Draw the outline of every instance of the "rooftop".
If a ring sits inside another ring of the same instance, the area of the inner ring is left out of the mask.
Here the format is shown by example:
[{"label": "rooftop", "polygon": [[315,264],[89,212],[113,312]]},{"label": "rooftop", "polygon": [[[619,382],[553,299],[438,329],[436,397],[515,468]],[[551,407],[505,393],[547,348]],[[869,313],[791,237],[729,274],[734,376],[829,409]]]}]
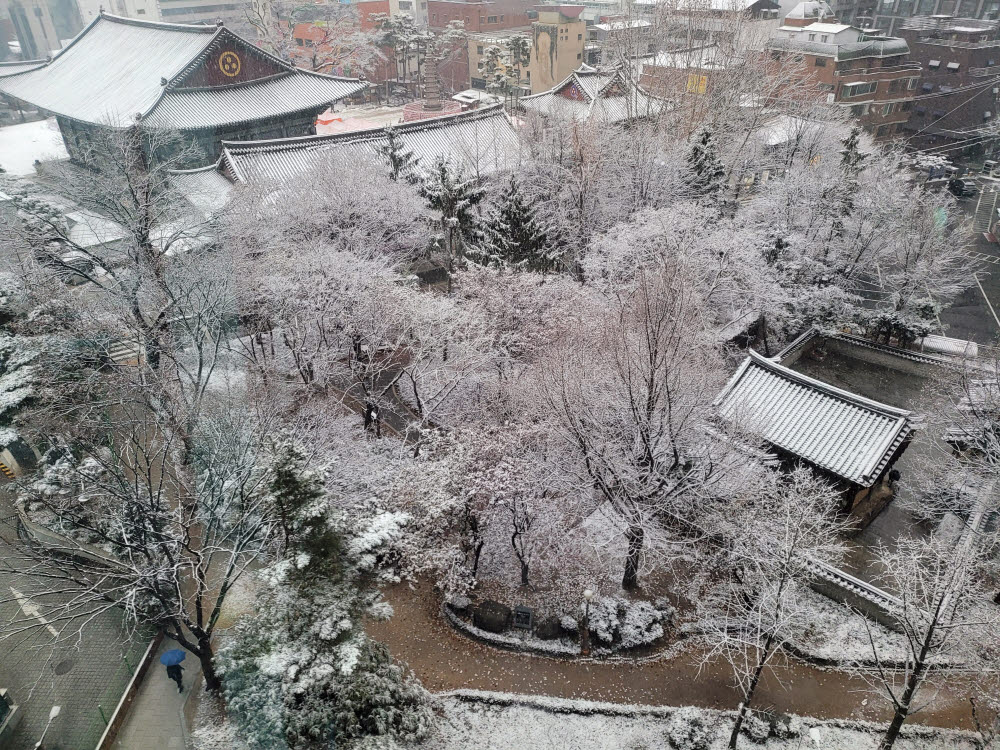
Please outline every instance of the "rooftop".
[{"label": "rooftop", "polygon": [[610,71],[597,69],[583,64],[551,90],[519,99],[526,110],[545,115],[582,120],[594,119],[606,123],[622,122],[652,115],[661,111],[668,104],[665,100],[647,93],[634,83],[629,81],[620,70]]},{"label": "rooftop", "polygon": [[894,407],[851,393],[795,371],[751,351],[715,401],[715,405],[721,418],[742,423],[750,430],[775,447],[858,485],[872,486],[897,449],[913,432],[909,411]]},{"label": "rooftop", "polygon": [[0,76],[0,92],[69,119],[92,124],[132,123],[138,115],[155,127],[194,129],[246,122],[319,107],[348,96],[367,87],[361,80],[308,73],[264,52],[221,26],[186,25],[140,21],[101,14],[48,63],[14,75]]},{"label": "rooftop", "polygon": [[[440,156],[456,161],[469,171],[479,174],[497,172],[512,166],[517,161],[520,144],[513,124],[500,104],[465,112],[396,125],[393,129],[405,146],[426,165]],[[220,168],[235,181],[248,182],[263,179],[286,179],[302,173],[321,163],[331,153],[345,153],[362,158],[373,158],[386,139],[386,128],[377,128],[329,135],[244,142],[224,141]]]}]

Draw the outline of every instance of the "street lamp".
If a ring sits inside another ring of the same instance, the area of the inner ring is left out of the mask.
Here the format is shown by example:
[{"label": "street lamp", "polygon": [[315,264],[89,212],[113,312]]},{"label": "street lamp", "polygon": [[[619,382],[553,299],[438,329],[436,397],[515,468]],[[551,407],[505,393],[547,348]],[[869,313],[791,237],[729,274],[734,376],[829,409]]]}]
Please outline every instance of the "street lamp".
[{"label": "street lamp", "polygon": [[586,656],[590,655],[589,618],[589,613],[590,603],[595,593],[589,588],[584,590],[583,595],[585,602],[585,607],[581,633],[581,655]]},{"label": "street lamp", "polygon": [[48,731],[54,719],[59,716],[61,709],[60,705],[53,705],[49,713],[48,721],[39,740],[34,747],[34,750],[44,750],[43,742]]}]

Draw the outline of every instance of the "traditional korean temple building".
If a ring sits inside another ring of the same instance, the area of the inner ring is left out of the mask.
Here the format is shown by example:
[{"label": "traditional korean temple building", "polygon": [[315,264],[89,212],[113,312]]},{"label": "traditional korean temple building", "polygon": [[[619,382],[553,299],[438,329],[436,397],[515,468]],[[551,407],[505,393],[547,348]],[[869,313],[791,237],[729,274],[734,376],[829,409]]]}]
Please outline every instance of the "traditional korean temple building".
[{"label": "traditional korean temple building", "polygon": [[222,26],[185,25],[140,21],[101,14],[48,62],[30,65],[13,75],[0,69],[0,93],[56,115],[70,157],[83,160],[86,143],[97,127],[123,128],[141,121],[147,128],[177,131],[194,139],[203,155],[202,164],[218,159],[223,141],[298,136],[310,133],[317,115],[333,103],[363,91],[368,84],[357,79],[323,75],[302,70],[267,53]]},{"label": "traditional korean temple building", "polygon": [[595,121],[606,124],[621,123],[656,115],[669,105],[667,100],[649,94],[628,78],[621,69],[606,72],[584,64],[554,88],[542,93],[520,98],[519,103],[524,110],[546,116],[583,121]]},{"label": "traditional korean temple building", "polygon": [[[840,487],[845,499],[845,510],[852,511],[865,501],[886,478],[895,463],[906,449],[914,433],[914,426],[911,412],[874,401],[810,377],[750,350],[748,355],[714,403],[718,415],[723,421],[737,424],[766,442],[780,458],[793,463],[799,461],[806,463]],[[886,493],[878,508],[891,498],[891,493]]]},{"label": "traditional korean temple building", "polygon": [[[223,141],[219,163],[205,168],[173,173],[174,182],[193,204],[207,209],[236,184],[275,182],[294,179],[323,164],[331,158],[342,154],[352,161],[371,164],[373,169],[386,170],[385,157],[377,150],[387,142],[386,127],[377,127],[333,134],[255,141]],[[519,159],[520,149],[519,135],[502,105],[498,105],[392,126],[400,143],[418,159],[421,166],[430,166],[441,156],[464,170],[467,175],[485,176],[513,168]]]}]

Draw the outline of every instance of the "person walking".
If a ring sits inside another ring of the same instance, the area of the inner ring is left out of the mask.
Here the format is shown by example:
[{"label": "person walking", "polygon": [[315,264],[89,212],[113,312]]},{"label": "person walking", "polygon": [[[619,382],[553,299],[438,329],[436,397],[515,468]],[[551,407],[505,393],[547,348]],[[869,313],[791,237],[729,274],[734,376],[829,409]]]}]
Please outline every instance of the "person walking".
[{"label": "person walking", "polygon": [[184,668],[177,664],[171,664],[166,667],[166,670],[168,678],[174,680],[177,684],[179,693],[183,693],[182,673]]}]

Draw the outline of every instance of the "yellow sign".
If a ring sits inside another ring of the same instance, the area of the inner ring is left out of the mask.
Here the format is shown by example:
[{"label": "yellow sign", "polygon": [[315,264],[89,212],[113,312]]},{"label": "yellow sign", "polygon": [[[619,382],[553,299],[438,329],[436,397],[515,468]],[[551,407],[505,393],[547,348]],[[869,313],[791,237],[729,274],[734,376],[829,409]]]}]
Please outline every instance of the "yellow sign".
[{"label": "yellow sign", "polygon": [[240,73],[241,67],[241,62],[237,54],[231,51],[224,51],[219,58],[219,67],[222,73],[228,77],[235,77]]},{"label": "yellow sign", "polygon": [[692,93],[702,94],[706,93],[707,85],[707,77],[696,74],[689,74],[687,81],[687,92]]}]

